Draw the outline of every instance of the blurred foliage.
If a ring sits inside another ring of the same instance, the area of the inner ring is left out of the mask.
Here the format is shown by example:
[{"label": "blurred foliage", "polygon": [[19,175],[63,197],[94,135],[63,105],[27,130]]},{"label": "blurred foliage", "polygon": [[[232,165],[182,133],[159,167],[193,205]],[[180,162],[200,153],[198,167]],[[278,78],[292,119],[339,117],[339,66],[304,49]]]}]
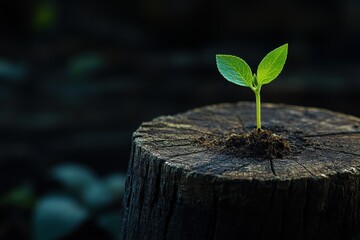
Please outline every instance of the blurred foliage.
[{"label": "blurred foliage", "polygon": [[36,199],[34,194],[35,194],[32,187],[28,185],[24,185],[22,186],[16,187],[16,188],[7,193],[6,193],[2,196],[0,196],[0,208],[5,207],[10,205],[18,207],[18,208],[31,209],[34,205]]},{"label": "blurred foliage", "polygon": [[88,216],[88,212],[73,199],[71,197],[60,195],[49,195],[41,198],[37,204],[34,213],[34,240],[53,240],[60,239],[66,236],[73,231],[83,223]]},{"label": "blurred foliage", "polygon": [[94,53],[87,53],[72,58],[68,64],[67,68],[66,72],[67,71],[69,78],[73,79],[80,80],[84,77],[89,77],[87,76],[91,75],[97,70],[104,66],[105,63],[103,58],[101,55]]},{"label": "blurred foliage", "polygon": [[48,1],[44,0],[36,5],[35,5],[33,13],[32,22],[32,26],[35,31],[45,31],[50,29],[53,28],[56,20],[56,9],[54,5],[54,1],[46,0]]},{"label": "blurred foliage", "polygon": [[[46,192],[39,195],[35,190],[36,186],[25,184],[16,187],[0,196],[0,213],[4,213],[9,211],[18,215],[23,215],[24,220],[32,223],[32,234],[34,240],[61,240],[82,239],[89,236],[89,227],[92,236],[97,236],[103,240],[107,240],[118,239],[119,229],[121,222],[121,204],[124,193],[125,175],[121,173],[113,173],[102,178],[97,177],[89,168],[78,164],[60,164],[51,170],[47,181],[52,182],[51,186]],[[2,222],[0,217],[0,239],[13,239],[14,235],[10,231],[22,226],[18,226],[19,222],[8,221]],[[14,220],[18,221],[19,217]],[[33,216],[29,218],[26,216]]]},{"label": "blurred foliage", "polygon": [[68,237],[83,224],[91,219],[95,219],[95,224],[109,233],[113,239],[117,239],[118,234],[117,229],[119,229],[121,221],[119,205],[122,201],[124,193],[125,175],[119,173],[113,174],[102,179],[95,176],[91,170],[83,166],[74,164],[63,164],[54,168],[51,172],[51,177],[61,185],[61,194],[51,194],[43,196],[38,202],[34,212],[34,226],[35,240],[50,240],[61,239],[66,236]]},{"label": "blurred foliage", "polygon": [[26,68],[24,65],[15,63],[4,59],[0,59],[0,78],[5,79],[22,81],[26,73]]},{"label": "blurred foliage", "polygon": [[96,177],[94,175],[91,171],[91,170],[83,166],[74,164],[64,164],[54,168],[51,172],[53,179],[61,183],[64,188],[68,191],[69,191],[73,194],[79,193],[81,191],[92,183],[97,181]]}]

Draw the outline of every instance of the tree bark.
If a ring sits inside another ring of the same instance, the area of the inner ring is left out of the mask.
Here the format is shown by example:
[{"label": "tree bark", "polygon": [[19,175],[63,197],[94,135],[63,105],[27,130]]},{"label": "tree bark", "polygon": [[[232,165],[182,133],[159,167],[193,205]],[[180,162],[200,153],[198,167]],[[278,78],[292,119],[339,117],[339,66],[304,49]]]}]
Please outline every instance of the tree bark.
[{"label": "tree bark", "polygon": [[262,109],[263,128],[268,129],[289,139],[292,145],[292,153],[284,159],[264,160],[237,157],[209,149],[195,143],[195,139],[204,136],[219,136],[226,132],[247,132],[256,127],[255,104],[246,102],[241,102],[234,104],[221,104],[195,109],[178,115],[159,117],[150,122],[143,123],[133,136],[131,159],[129,165],[123,209],[124,216],[121,231],[122,240],[155,239],[183,240],[227,239],[292,239],[328,239],[360,239],[360,119],[355,117],[326,110],[276,104],[263,104]]}]

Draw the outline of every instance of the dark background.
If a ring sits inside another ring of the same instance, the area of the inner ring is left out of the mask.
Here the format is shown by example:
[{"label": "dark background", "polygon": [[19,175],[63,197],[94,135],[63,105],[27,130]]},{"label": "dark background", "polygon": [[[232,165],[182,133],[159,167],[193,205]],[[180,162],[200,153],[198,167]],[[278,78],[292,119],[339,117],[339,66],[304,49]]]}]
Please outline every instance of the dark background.
[{"label": "dark background", "polygon": [[[46,229],[73,225],[57,234],[65,239],[116,239],[120,216],[122,189],[115,197],[101,188],[110,176],[116,176],[112,186],[122,186],[130,152],[131,134],[143,121],[148,121],[157,116],[177,113],[203,105],[244,100],[254,101],[253,93],[248,89],[239,87],[225,81],[217,71],[215,63],[215,54],[222,53],[237,55],[245,59],[254,70],[267,52],[285,43],[289,43],[289,55],[284,71],[276,81],[262,88],[263,102],[276,102],[325,108],[359,116],[360,64],[359,52],[360,28],[360,2],[355,0],[310,1],[306,0],[289,1],[173,0],[111,1],[95,0],[15,0],[0,2],[0,239],[52,239],[43,235],[43,221],[55,223]],[[44,206],[55,192],[58,203],[50,202],[51,206],[64,206],[64,220],[53,218],[59,214]],[[72,207],[76,207],[87,214],[77,223],[66,223],[66,219],[74,219]],[[96,179],[96,187],[91,187],[90,201],[82,193],[88,186],[85,179]],[[105,214],[111,215],[104,227],[100,218]],[[97,199],[108,194],[112,196],[111,200]],[[44,217],[44,210],[52,213]]]}]

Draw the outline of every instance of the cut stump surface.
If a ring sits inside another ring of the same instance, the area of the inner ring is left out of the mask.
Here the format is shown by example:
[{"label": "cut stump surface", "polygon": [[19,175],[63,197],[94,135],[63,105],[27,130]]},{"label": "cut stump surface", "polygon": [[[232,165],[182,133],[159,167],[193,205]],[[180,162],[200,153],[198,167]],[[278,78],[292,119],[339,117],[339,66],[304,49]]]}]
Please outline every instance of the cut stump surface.
[{"label": "cut stump surface", "polygon": [[187,240],[226,239],[307,239],[360,239],[360,118],[321,109],[275,104],[263,104],[262,109],[263,127],[283,136],[289,140],[292,148],[290,154],[282,159],[264,160],[238,156],[202,146],[197,140],[202,137],[220,138],[227,134],[248,132],[255,128],[255,107],[253,103],[241,102],[234,104],[219,104],[195,109],[178,115],[159,117],[150,122],[143,123],[133,136],[132,154],[129,165],[123,211],[124,215],[121,234],[124,240],[151,239]]}]

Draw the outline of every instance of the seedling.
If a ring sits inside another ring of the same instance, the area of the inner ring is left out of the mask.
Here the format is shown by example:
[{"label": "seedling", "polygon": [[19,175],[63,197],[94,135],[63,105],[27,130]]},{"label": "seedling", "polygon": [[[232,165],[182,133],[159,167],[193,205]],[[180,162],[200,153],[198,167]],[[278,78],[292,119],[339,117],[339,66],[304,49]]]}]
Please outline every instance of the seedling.
[{"label": "seedling", "polygon": [[261,129],[261,100],[260,95],[261,87],[265,84],[272,82],[281,72],[283,68],[286,61],[288,49],[288,44],[284,44],[270,52],[263,58],[258,67],[257,73],[252,74],[251,68],[249,66],[244,60],[238,57],[230,55],[218,54],[216,56],[216,61],[218,69],[222,76],[227,80],[233,83],[244,87],[248,87],[252,89],[255,94],[256,100],[256,117],[257,129]]}]

